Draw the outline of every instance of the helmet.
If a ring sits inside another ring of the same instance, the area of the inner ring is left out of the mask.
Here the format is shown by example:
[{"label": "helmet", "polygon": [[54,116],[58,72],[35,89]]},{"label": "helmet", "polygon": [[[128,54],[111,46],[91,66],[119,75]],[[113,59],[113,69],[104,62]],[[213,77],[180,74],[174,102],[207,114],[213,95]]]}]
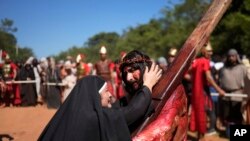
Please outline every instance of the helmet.
[{"label": "helmet", "polygon": [[76,62],[79,63],[80,61],[81,60],[85,58],[85,55],[83,54],[78,54],[76,58]]},{"label": "helmet", "polygon": [[208,42],[205,47],[206,51],[212,51],[213,50],[210,42]]},{"label": "helmet", "polygon": [[105,46],[102,46],[99,51],[100,54],[106,54],[107,52],[107,50]]},{"label": "helmet", "polygon": [[175,48],[171,48],[168,53],[170,56],[176,56],[177,52],[177,49]]},{"label": "helmet", "polygon": [[6,60],[10,59],[9,53],[8,55],[7,52],[5,58]]}]

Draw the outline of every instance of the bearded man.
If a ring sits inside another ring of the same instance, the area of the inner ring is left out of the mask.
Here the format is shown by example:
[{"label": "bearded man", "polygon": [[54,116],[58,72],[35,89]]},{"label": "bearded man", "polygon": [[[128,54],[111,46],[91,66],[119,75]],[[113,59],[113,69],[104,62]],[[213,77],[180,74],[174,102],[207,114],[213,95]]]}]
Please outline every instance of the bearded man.
[{"label": "bearded man", "polygon": [[153,111],[153,107],[151,102],[152,89],[153,87],[158,81],[162,75],[162,69],[157,65],[153,62],[151,60],[147,55],[139,51],[135,50],[134,50],[130,52],[123,58],[120,68],[120,70],[122,74],[122,79],[125,85],[125,89],[127,93],[126,98],[127,96],[127,105],[122,106],[121,108],[125,116],[129,129],[131,133],[137,129],[141,124]]}]

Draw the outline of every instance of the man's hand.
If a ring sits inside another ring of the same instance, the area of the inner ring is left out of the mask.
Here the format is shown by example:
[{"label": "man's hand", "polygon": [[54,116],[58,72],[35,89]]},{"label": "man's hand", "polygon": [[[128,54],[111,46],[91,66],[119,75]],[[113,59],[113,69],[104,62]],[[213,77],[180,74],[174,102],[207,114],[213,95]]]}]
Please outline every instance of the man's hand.
[{"label": "man's hand", "polygon": [[152,88],[158,81],[161,78],[162,74],[162,69],[157,65],[153,62],[151,67],[149,71],[148,68],[149,67],[146,67],[143,78],[143,83],[144,81],[143,85],[147,86],[150,90],[152,93]]},{"label": "man's hand", "polygon": [[226,93],[223,89],[219,88],[221,89],[218,89],[219,96],[223,97],[223,95],[224,97]]}]

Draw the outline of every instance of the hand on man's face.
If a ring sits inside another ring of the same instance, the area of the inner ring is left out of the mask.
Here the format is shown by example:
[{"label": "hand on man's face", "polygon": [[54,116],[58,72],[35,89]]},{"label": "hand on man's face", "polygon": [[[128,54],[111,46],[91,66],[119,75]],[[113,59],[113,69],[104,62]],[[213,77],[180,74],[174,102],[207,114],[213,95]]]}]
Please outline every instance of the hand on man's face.
[{"label": "hand on man's face", "polygon": [[143,85],[147,86],[152,92],[152,87],[156,84],[161,77],[162,75],[162,69],[157,65],[153,62],[151,67],[148,71],[148,67],[146,67],[143,77],[143,83],[144,81]]}]

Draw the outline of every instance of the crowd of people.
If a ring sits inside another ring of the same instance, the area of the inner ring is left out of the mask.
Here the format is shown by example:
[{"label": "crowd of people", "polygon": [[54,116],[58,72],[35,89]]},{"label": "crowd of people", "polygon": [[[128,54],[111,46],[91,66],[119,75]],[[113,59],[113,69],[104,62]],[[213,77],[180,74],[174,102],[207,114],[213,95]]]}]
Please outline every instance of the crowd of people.
[{"label": "crowd of people", "polygon": [[[42,58],[39,60],[31,56],[26,62],[13,62],[7,53],[2,55],[4,61],[0,65],[0,95],[1,93],[0,101],[1,107],[10,106],[34,106],[38,104],[46,104],[48,108],[53,108],[58,109],[67,99],[79,81],[88,76],[99,76],[107,83],[107,89],[115,100],[119,100],[119,105],[126,107],[133,97],[137,97],[132,93],[138,93],[137,89],[140,88],[142,93],[151,93],[153,87],[159,78],[152,81],[152,79],[143,79],[142,72],[149,69],[144,67],[153,62],[159,65],[162,71],[167,71],[168,66],[172,63],[175,57],[178,52],[177,48],[171,48],[166,56],[159,57],[157,60],[150,58],[145,58],[145,56],[139,52],[135,51],[130,52],[128,56],[126,52],[121,52],[117,61],[112,61],[108,56],[106,47],[102,46],[99,51],[100,59],[94,64],[86,62],[86,56],[83,54],[79,54],[75,57],[69,56],[67,58],[56,63],[53,57]],[[209,42],[207,45],[202,48],[200,53],[194,60],[192,64],[183,77],[183,84],[187,93],[188,108],[190,112],[190,117],[189,130],[198,132],[199,137],[216,133],[216,130],[223,130],[231,124],[250,124],[250,103],[247,97],[250,95],[250,65],[247,57],[239,54],[236,49],[230,49],[224,58],[213,55],[213,48]],[[137,121],[138,117],[130,113],[131,108],[124,108],[125,118],[131,132],[135,130],[141,121]],[[137,113],[141,113],[142,117],[152,112],[152,107],[141,108],[141,103],[135,102],[132,107],[140,107],[139,112],[134,109]],[[139,66],[138,63],[147,63]],[[160,75],[158,71],[153,74]],[[212,93],[218,94],[213,97]],[[134,56],[144,56],[137,58]],[[144,84],[148,87],[143,88]],[[149,75],[147,77],[153,77]]]},{"label": "crowd of people", "polygon": [[[250,124],[248,121],[250,117],[245,114],[250,112],[247,109],[250,95],[249,91],[250,69],[249,60],[245,57],[240,58],[240,54],[238,53],[236,49],[231,49],[226,53],[225,57],[219,59],[213,56],[213,49],[210,42],[208,44],[201,49],[200,53],[194,60],[190,68],[187,72],[184,77],[184,83],[189,83],[189,85],[185,84],[187,89],[187,93],[190,101],[190,130],[198,132],[198,137],[202,137],[208,135],[218,134],[218,131],[224,131],[232,124]],[[229,132],[227,132],[226,136],[229,136]],[[212,60],[213,57],[217,59]]]},{"label": "crowd of people", "polygon": [[[119,98],[124,96],[124,91],[123,91],[119,68],[119,60],[115,62],[107,58],[107,51],[106,47],[102,46],[99,52],[100,56],[100,60],[94,64],[85,62],[85,54],[79,54],[75,57],[69,56],[63,60],[58,61],[57,64],[53,57],[44,57],[39,60],[33,57],[28,58],[25,62],[16,62],[12,61],[9,55],[5,51],[2,55],[2,61],[0,65],[0,76],[1,92],[0,103],[2,107],[9,106],[34,106],[37,104],[47,104],[48,108],[58,108],[68,96],[72,89],[75,85],[77,81],[86,76],[91,75],[96,75],[100,76],[106,80],[108,84],[108,88],[114,97]],[[120,57],[122,58],[125,54],[125,52],[122,52]]]}]

